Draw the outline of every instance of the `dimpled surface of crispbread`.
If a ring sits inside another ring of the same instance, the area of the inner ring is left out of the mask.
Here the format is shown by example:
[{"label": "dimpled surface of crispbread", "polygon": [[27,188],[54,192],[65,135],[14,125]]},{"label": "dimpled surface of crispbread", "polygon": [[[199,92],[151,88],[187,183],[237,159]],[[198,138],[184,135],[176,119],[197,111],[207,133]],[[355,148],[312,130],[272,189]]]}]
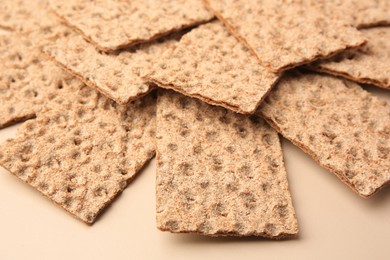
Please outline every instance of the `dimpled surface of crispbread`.
[{"label": "dimpled surface of crispbread", "polygon": [[196,233],[213,236],[233,235],[240,236],[263,236],[273,238],[296,236],[298,232],[297,222],[288,188],[287,177],[280,145],[277,133],[259,117],[239,115],[223,108],[214,107],[202,102],[168,90],[158,97],[157,122],[157,225],[159,229],[176,233]]},{"label": "dimpled surface of crispbread", "polygon": [[390,89],[390,27],[378,27],[361,30],[364,35],[368,40],[368,43],[364,46],[358,49],[344,52],[335,57],[325,61],[320,61],[311,66],[312,69],[335,75],[342,76],[361,83],[372,84],[386,89]]},{"label": "dimpled surface of crispbread", "polygon": [[50,62],[46,61],[34,46],[33,39],[21,36],[15,33],[8,33],[10,34],[0,36],[0,57],[1,61],[0,68],[0,129],[27,119],[34,117],[36,113],[55,97],[65,91],[62,87],[65,81],[72,81],[72,77],[60,69]]},{"label": "dimpled surface of crispbread", "polygon": [[239,39],[246,44],[251,51],[256,55],[261,64],[268,67],[274,71],[282,71],[303,64],[308,63],[320,58],[329,57],[346,49],[353,47],[361,46],[365,41],[359,31],[352,27],[341,22],[329,19],[314,8],[309,5],[303,0],[258,0],[254,1],[234,0],[205,0],[208,5],[215,13],[218,18],[222,20]]},{"label": "dimpled surface of crispbread", "polygon": [[390,107],[388,103],[373,96],[358,85],[349,81],[327,76],[312,74],[290,74],[285,77],[262,105],[260,111],[270,124],[276,128],[283,136],[291,141],[313,157],[318,163],[335,174],[361,196],[368,197],[390,182]]},{"label": "dimpled surface of crispbread", "polygon": [[390,0],[307,0],[311,5],[319,10],[324,14],[331,19],[341,20],[347,23],[359,28],[386,24],[390,24]]},{"label": "dimpled surface of crispbread", "polygon": [[56,13],[61,17],[70,25],[79,31],[100,49],[104,51],[111,51],[134,45],[141,42],[146,42],[173,31],[177,31],[184,28],[208,21],[213,18],[213,14],[205,8],[201,0],[145,0],[141,1],[119,0],[100,0],[94,1],[72,0],[65,1],[59,0],[50,0],[51,6]]},{"label": "dimpled surface of crispbread", "polygon": [[279,77],[279,75],[268,71],[258,63],[256,59],[242,43],[232,36],[222,23],[217,20],[199,27],[184,35],[172,51],[168,51],[154,65],[151,73],[147,77],[154,83],[161,87],[171,88],[186,95],[198,98],[208,103],[221,106],[242,113],[254,113],[258,105],[268,93]]},{"label": "dimpled surface of crispbread", "polygon": [[121,104],[125,104],[150,92],[152,87],[141,78],[143,71],[153,64],[156,60],[160,58],[161,54],[175,42],[177,35],[172,35],[158,41],[154,41],[148,44],[143,44],[135,48],[127,49],[117,53],[106,54],[98,50],[79,35],[75,33],[71,33],[62,37],[58,37],[57,40],[43,48],[45,53],[62,67],[72,74],[76,76],[86,84],[98,90],[108,97]]},{"label": "dimpled surface of crispbread", "polygon": [[[125,106],[119,106],[96,91],[83,85],[78,92],[70,93],[66,96],[59,96],[38,115],[37,119],[27,121],[19,131],[17,137],[4,142],[0,147],[0,165],[22,180],[36,189],[79,219],[89,224],[93,223],[100,212],[123,190],[134,176],[154,155],[155,107],[155,97],[150,95]],[[71,89],[68,85],[63,89]]]}]

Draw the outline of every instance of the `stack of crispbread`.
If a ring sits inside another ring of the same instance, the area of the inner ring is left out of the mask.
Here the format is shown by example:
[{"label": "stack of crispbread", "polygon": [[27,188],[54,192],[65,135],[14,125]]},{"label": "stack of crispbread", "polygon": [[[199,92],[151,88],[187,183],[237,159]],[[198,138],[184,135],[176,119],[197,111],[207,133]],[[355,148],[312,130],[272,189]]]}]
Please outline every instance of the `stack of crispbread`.
[{"label": "stack of crispbread", "polygon": [[121,0],[84,1],[80,0],[3,0],[0,6],[0,59],[0,128],[24,121],[16,137],[0,144],[0,165],[87,224],[94,223],[100,212],[118,196],[145,164],[157,154],[156,187],[157,228],[176,233],[195,233],[212,236],[259,236],[278,239],[298,236],[298,226],[290,192],[278,133],[310,155],[320,165],[334,174],[362,197],[369,197],[390,182],[390,105],[361,88],[360,83],[390,89],[390,26],[390,2],[386,0],[317,1],[313,0],[145,0],[141,1]]}]

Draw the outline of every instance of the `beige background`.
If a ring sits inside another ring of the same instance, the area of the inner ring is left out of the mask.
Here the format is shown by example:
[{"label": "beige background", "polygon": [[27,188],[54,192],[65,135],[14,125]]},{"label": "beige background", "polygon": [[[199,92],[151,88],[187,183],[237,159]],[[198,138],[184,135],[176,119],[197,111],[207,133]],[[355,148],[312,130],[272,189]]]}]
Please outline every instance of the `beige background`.
[{"label": "beige background", "polygon": [[[316,165],[311,158],[287,141],[283,140],[284,153],[291,191],[300,227],[299,239],[283,241],[275,241],[253,238],[210,238],[201,236],[184,234],[178,235],[161,232],[155,228],[155,160],[148,166],[102,216],[94,225],[90,227],[75,219],[15,177],[0,168],[0,259],[142,259],[281,259],[388,259],[390,251],[390,186],[383,190],[370,199],[364,199],[355,194],[332,174]],[[0,131],[0,141],[13,136],[18,126]],[[390,91],[368,88],[382,98],[390,100]]]}]

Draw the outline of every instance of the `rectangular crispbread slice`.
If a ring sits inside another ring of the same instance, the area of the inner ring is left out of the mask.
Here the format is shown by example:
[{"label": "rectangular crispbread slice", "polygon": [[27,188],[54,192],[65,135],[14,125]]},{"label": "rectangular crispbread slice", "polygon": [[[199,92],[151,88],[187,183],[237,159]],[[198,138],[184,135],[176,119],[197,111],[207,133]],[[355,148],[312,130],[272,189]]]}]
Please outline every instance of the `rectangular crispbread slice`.
[{"label": "rectangular crispbread slice", "polygon": [[283,1],[285,0],[256,0],[252,1],[236,0],[205,0],[210,9],[214,11],[215,15],[224,22],[234,35],[244,43],[253,53],[263,65],[268,67],[273,71],[279,72],[302,64],[306,64],[320,58],[330,57],[346,49],[360,46],[364,44],[365,40],[357,29],[336,20],[332,20],[301,0]]},{"label": "rectangular crispbread slice", "polygon": [[214,21],[194,29],[182,37],[179,43],[174,46],[171,51],[165,52],[163,56],[151,67],[152,71],[147,75],[147,79],[161,87],[173,89],[185,95],[198,98],[210,104],[222,106],[240,113],[254,113],[259,105],[279,78],[280,75],[269,71],[260,65],[254,56],[252,56],[248,49],[231,34],[220,21]]},{"label": "rectangular crispbread slice", "polygon": [[[113,201],[123,190],[141,168],[154,156],[155,107],[155,95],[150,95],[124,106],[119,106],[113,101],[106,98],[94,90],[84,85],[77,92],[73,91],[65,95],[58,96],[38,114],[36,119],[25,122],[15,138],[7,141],[0,145],[0,165],[85,223],[92,224],[96,219],[99,213]],[[65,84],[64,89],[69,90],[73,88]],[[77,86],[79,81],[75,79]]]},{"label": "rectangular crispbread slice", "polygon": [[280,133],[311,156],[323,167],[332,172],[362,197],[368,197],[372,195],[385,185],[390,183],[390,119],[389,115],[390,107],[388,103],[377,98],[364,90],[356,83],[328,76],[313,74],[291,74],[285,76],[276,87],[260,108],[260,112],[273,127]]},{"label": "rectangular crispbread slice", "polygon": [[368,39],[368,43],[364,46],[358,49],[344,52],[328,60],[320,61],[310,65],[310,68],[319,71],[338,76],[341,76],[360,83],[372,84],[381,88],[390,89],[390,27],[378,27],[361,30],[364,36]]},{"label": "rectangular crispbread slice", "polygon": [[67,1],[57,0],[50,0],[51,7],[64,21],[83,35],[87,40],[91,42],[99,49],[103,51],[108,52],[129,47],[139,43],[146,42],[179,30],[209,21],[213,18],[213,14],[206,9],[201,0],[154,0],[132,1],[128,0],[120,1],[101,0],[97,1],[69,0]]},{"label": "rectangular crispbread slice", "polygon": [[278,134],[259,117],[241,115],[219,107],[214,107],[200,101],[171,91],[159,93],[157,109],[157,130],[156,134],[157,146],[157,225],[160,230],[176,233],[195,233],[212,236],[262,236],[272,238],[294,237],[299,232],[290,194]]},{"label": "rectangular crispbread slice", "polygon": [[10,34],[0,36],[0,57],[1,61],[0,68],[0,129],[13,124],[35,117],[37,112],[53,99],[64,91],[63,86],[67,82],[73,81],[73,77],[63,71],[52,63],[45,60],[43,56],[36,48],[33,43],[34,39],[22,36],[16,33],[8,33]]},{"label": "rectangular crispbread slice", "polygon": [[373,26],[390,24],[390,1],[388,0],[317,0],[305,0],[318,10],[319,10],[324,14],[331,19],[341,20],[358,28],[370,27]]},{"label": "rectangular crispbread slice", "polygon": [[153,87],[142,79],[141,77],[146,69],[159,59],[163,52],[167,50],[171,45],[177,41],[179,34],[173,34],[162,39],[118,52],[108,54],[98,50],[81,36],[73,32],[62,37],[58,37],[53,43],[48,45],[43,48],[44,52],[54,61],[58,63],[61,67],[80,79],[87,85],[96,89],[108,97],[120,104],[125,104],[142,96],[150,92]]}]

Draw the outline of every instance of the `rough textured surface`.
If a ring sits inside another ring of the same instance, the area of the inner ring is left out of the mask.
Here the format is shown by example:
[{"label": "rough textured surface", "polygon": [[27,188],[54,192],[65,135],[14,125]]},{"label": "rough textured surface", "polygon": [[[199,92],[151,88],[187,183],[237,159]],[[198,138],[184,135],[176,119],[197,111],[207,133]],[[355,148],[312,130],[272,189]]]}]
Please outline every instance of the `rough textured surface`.
[{"label": "rough textured surface", "polygon": [[214,16],[204,6],[201,0],[147,0],[141,1],[119,0],[97,0],[93,1],[73,0],[61,1],[63,0],[51,0],[50,3],[53,10],[71,26],[80,32],[99,49],[107,52],[131,46],[141,42],[146,42],[174,31],[178,31],[184,28],[211,20]]},{"label": "rough textured surface", "polygon": [[0,57],[1,61],[0,68],[0,129],[21,121],[35,117],[36,113],[47,103],[55,97],[63,92],[63,83],[72,80],[72,76],[65,73],[50,62],[44,60],[40,53],[35,49],[32,39],[18,35],[14,32],[9,34],[0,36]]},{"label": "rough textured surface", "polygon": [[390,89],[390,27],[379,27],[362,30],[363,35],[368,39],[368,43],[364,46],[356,50],[352,50],[344,52],[333,58],[325,61],[320,61],[312,65],[310,65],[312,69],[335,75],[344,77],[362,83],[372,84],[383,88]]},{"label": "rough textured surface", "polygon": [[63,88],[70,90],[70,85],[75,84],[81,87],[78,93],[71,92],[67,95],[58,97],[38,115],[37,119],[24,123],[16,138],[7,141],[0,146],[0,165],[22,180],[36,189],[79,219],[87,223],[93,223],[98,215],[127,185],[134,176],[154,155],[155,108],[155,97],[150,95],[125,106],[119,106],[92,89],[84,86],[76,78]]},{"label": "rough textured surface", "polygon": [[58,37],[56,41],[44,47],[44,52],[52,59],[69,72],[76,76],[87,85],[96,89],[108,97],[121,104],[125,104],[146,94],[152,89],[152,86],[144,81],[141,77],[146,69],[154,63],[161,56],[164,51],[177,41],[179,34],[174,34],[163,39],[115,53],[107,54],[97,50],[94,46],[85,41],[82,36],[75,33],[70,33],[65,36]]},{"label": "rough textured surface", "polygon": [[209,7],[215,12],[216,16],[224,22],[230,29],[256,56],[263,65],[268,67],[274,71],[281,71],[322,58],[329,57],[346,49],[361,46],[365,41],[360,32],[351,26],[346,25],[339,21],[329,19],[303,0],[258,0],[249,2],[242,0],[205,0]]},{"label": "rough textured surface", "polygon": [[316,8],[328,17],[332,19],[341,20],[345,21],[347,23],[359,28],[372,26],[379,25],[390,24],[390,0],[306,0],[309,2]]},{"label": "rough textured surface", "polygon": [[186,95],[198,98],[208,103],[221,106],[242,113],[254,113],[259,104],[265,97],[279,78],[279,75],[268,71],[258,63],[257,59],[253,57],[247,48],[234,37],[229,32],[219,20],[200,26],[183,36],[178,44],[170,51],[165,52],[163,57],[153,66],[152,72],[146,77],[151,81],[161,87],[173,89]]},{"label": "rough textured surface", "polygon": [[335,174],[361,196],[368,197],[390,182],[390,106],[385,101],[381,101],[364,90],[358,85],[352,82],[332,77],[312,74],[289,74],[283,79],[262,105],[260,111],[270,124],[284,136],[310,155],[321,165]]},{"label": "rough textured surface", "polygon": [[287,178],[280,145],[277,133],[264,122],[260,117],[239,115],[225,109],[211,106],[198,100],[189,98],[174,92],[164,92],[158,99],[157,112],[157,158],[158,162],[157,175],[157,225],[159,229],[179,233],[197,233],[214,236],[225,235],[248,236],[263,236],[273,238],[296,236],[298,232],[297,222],[288,188]]}]

